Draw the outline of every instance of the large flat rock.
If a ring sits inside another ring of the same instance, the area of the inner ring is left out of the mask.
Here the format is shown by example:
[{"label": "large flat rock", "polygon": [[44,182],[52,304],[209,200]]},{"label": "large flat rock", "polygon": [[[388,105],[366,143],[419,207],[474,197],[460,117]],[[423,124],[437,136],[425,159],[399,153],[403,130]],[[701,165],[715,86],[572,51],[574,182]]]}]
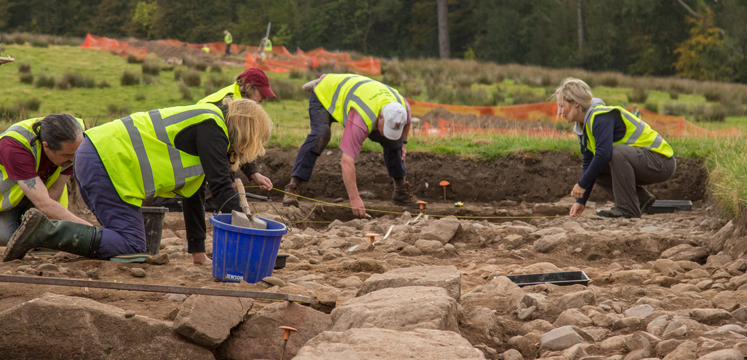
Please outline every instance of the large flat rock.
[{"label": "large flat rock", "polygon": [[440,287],[445,289],[449,295],[458,301],[461,294],[461,276],[455,266],[418,266],[414,267],[402,268],[390,271],[383,274],[374,274],[365,281],[356,296],[362,296],[371,292],[387,288],[393,288],[409,286],[427,286]]},{"label": "large flat rock", "polygon": [[0,354],[3,359],[204,359],[215,359],[209,350],[184,340],[172,330],[172,323],[153,319],[141,316],[125,317],[125,310],[84,298],[66,296],[48,293],[39,298],[26,302],[0,313]]},{"label": "large flat rock", "polygon": [[174,322],[174,328],[176,332],[190,339],[198,344],[209,347],[217,347],[228,338],[231,329],[240,323],[253,305],[253,299],[212,296],[192,295],[182,305]]},{"label": "large flat rock", "polygon": [[483,353],[474,347],[465,339],[453,332],[423,329],[403,332],[376,328],[366,328],[364,329],[350,329],[343,332],[325,332],[312,339],[301,349],[293,360],[326,360],[331,359],[364,360],[372,359],[383,360],[418,359],[441,360],[451,360],[455,359],[470,360],[485,359]]},{"label": "large flat rock", "polygon": [[284,330],[277,328],[281,326],[291,326],[299,331],[291,335],[287,345],[285,358],[290,360],[306,342],[320,333],[329,330],[332,326],[331,316],[311,308],[293,303],[280,302],[269,305],[251,316],[232,331],[230,336],[216,351],[216,356],[221,359],[279,359],[282,352]]},{"label": "large flat rock", "polygon": [[353,328],[372,327],[402,331],[422,329],[449,330],[459,333],[457,316],[458,312],[458,305],[455,299],[449,295],[445,289],[438,287],[409,286],[409,287],[390,288],[384,289],[351,299],[333,310],[331,314],[334,325],[331,331],[342,331]]}]

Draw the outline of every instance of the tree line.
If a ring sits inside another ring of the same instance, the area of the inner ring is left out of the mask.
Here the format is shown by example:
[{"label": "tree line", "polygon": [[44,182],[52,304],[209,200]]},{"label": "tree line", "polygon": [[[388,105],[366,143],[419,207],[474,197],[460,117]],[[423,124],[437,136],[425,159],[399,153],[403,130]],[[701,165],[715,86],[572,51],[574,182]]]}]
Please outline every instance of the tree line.
[{"label": "tree line", "polygon": [[[632,75],[677,76],[705,80],[747,82],[746,50],[747,28],[742,24],[747,15],[747,0],[447,0],[448,48],[451,57],[559,68],[569,67],[620,72]],[[272,22],[271,38],[274,44],[283,44],[292,51],[297,47],[307,50],[321,46],[331,50],[354,51],[387,58],[439,57],[438,0],[212,0],[5,0],[0,3],[0,32],[18,31],[59,35],[82,36],[88,33],[117,38],[174,39],[195,43],[222,41],[222,30],[228,29],[238,44],[258,45],[265,33],[268,22]]]}]

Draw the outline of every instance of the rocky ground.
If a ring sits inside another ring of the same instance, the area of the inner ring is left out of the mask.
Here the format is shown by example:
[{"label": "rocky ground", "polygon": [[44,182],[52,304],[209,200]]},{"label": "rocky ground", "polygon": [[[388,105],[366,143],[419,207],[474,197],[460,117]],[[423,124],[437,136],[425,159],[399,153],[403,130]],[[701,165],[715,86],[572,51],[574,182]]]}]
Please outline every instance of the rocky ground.
[{"label": "rocky ground", "polygon": [[[543,217],[518,219],[467,220],[390,214],[376,219],[297,224],[282,240],[280,252],[288,254],[287,265],[259,284],[230,284],[213,281],[210,265],[191,265],[180,213],[167,213],[159,258],[146,264],[127,264],[81,259],[65,254],[28,256],[23,260],[0,264],[0,274],[71,278],[289,293],[315,297],[312,306],[245,299],[0,283],[0,351],[6,359],[128,358],[179,359],[279,359],[282,353],[282,324],[299,330],[290,337],[285,359],[425,358],[430,359],[621,359],[742,359],[747,353],[747,274],[745,228],[719,220],[702,206],[691,212],[649,215],[641,219],[604,219],[593,215],[592,208],[580,219]],[[548,284],[518,287],[506,275],[583,270],[591,280],[587,285],[560,286]],[[513,216],[537,216],[531,209],[568,209],[568,200],[553,204],[482,204],[480,211]],[[301,209],[282,209],[287,219],[300,220],[312,210],[311,221],[322,212],[305,203]],[[380,234],[372,246],[365,235],[371,232]]]}]

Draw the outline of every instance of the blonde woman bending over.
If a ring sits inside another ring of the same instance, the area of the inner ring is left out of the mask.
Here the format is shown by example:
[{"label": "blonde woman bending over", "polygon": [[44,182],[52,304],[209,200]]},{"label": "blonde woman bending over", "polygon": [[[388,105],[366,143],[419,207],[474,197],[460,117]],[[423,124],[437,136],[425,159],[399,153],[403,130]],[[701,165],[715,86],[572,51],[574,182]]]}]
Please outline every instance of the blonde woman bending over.
[{"label": "blonde woman bending over", "polygon": [[613,209],[597,211],[598,215],[613,218],[621,217],[637,218],[654,204],[655,197],[641,186],[667,181],[673,176],[676,166],[672,148],[663,138],[646,123],[620,106],[607,106],[600,98],[594,98],[588,85],[580,79],[567,78],[556,88],[555,95],[560,113],[569,122],[574,122],[574,131],[578,136],[581,147],[583,168],[583,175],[571,192],[571,196],[577,199],[569,214],[576,217],[581,215],[594,185],[598,185],[616,201]]},{"label": "blonde woman bending over", "polygon": [[103,227],[80,224],[69,221],[50,220],[42,213],[34,209],[25,212],[21,225],[11,238],[4,254],[4,261],[23,258],[28,250],[39,247],[51,248],[91,258],[106,259],[117,255],[143,253],[146,247],[145,232],[140,208],[144,200],[157,196],[172,197],[178,194],[184,197],[183,208],[189,251],[193,256],[194,264],[211,262],[205,254],[206,231],[204,201],[207,183],[222,212],[241,211],[239,198],[232,184],[231,170],[237,170],[241,164],[253,161],[265,152],[263,145],[270,137],[272,122],[261,106],[252,100],[240,99],[221,106],[206,104],[168,108],[137,113],[88,130],[75,156],[75,175],[83,199]]}]

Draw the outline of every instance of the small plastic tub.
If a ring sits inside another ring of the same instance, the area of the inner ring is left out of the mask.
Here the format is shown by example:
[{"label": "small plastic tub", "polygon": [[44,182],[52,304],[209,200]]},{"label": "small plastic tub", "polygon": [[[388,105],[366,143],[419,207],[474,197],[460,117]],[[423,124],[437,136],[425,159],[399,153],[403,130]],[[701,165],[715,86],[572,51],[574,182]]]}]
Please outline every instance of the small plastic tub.
[{"label": "small plastic tub", "polygon": [[279,254],[276,259],[274,267],[274,269],[281,269],[285,267],[286,265],[286,259],[290,256],[287,254]]},{"label": "small plastic tub", "polygon": [[275,265],[280,243],[283,235],[287,233],[287,228],[284,224],[264,218],[259,218],[267,222],[267,229],[254,229],[235,226],[231,225],[231,214],[218,214],[210,217],[210,222],[213,226],[213,277],[220,281],[229,282],[239,282],[243,280],[249,283],[261,282],[262,278],[272,275]]}]

